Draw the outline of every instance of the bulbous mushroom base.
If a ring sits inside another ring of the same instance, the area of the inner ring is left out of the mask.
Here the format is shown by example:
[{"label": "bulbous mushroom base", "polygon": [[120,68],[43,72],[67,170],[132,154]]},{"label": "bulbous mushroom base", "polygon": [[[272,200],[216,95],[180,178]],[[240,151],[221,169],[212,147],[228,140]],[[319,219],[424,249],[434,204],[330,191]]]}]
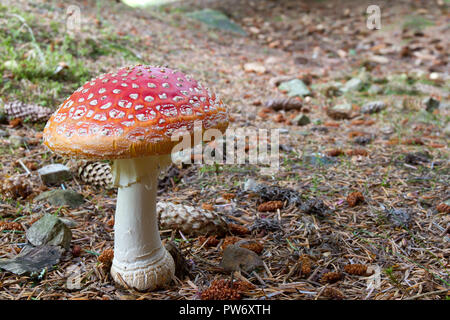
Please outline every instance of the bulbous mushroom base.
[{"label": "bulbous mushroom base", "polygon": [[152,290],[163,287],[169,283],[173,277],[175,272],[175,266],[173,258],[167,250],[162,246],[157,258],[153,256],[145,261],[141,261],[133,267],[126,265],[123,266],[114,259],[111,269],[111,274],[115,282],[121,286],[124,282],[130,287],[140,291],[148,290]]}]

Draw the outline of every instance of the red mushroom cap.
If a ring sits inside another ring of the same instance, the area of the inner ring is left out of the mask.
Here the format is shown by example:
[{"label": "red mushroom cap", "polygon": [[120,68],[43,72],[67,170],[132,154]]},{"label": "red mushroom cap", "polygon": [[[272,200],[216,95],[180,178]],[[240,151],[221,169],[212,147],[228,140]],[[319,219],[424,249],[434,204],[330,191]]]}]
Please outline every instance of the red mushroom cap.
[{"label": "red mushroom cap", "polygon": [[224,132],[228,125],[228,116],[226,108],[218,97],[189,76],[169,68],[139,65],[122,68],[114,72],[105,74],[84,84],[62,103],[49,120],[44,130],[44,144],[59,154],[91,159],[107,159],[130,158],[156,155],[169,154],[178,141],[171,141],[172,135],[178,130],[192,134],[194,129],[194,121],[201,121],[203,130],[214,128]]}]

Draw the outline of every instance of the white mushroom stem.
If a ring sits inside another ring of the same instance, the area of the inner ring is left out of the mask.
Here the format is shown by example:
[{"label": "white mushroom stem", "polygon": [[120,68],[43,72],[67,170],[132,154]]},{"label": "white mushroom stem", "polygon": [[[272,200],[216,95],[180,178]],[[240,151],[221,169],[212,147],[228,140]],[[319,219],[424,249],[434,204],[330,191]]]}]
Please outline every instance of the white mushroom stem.
[{"label": "white mushroom stem", "polygon": [[115,219],[115,227],[114,257],[111,272],[112,276],[116,282],[123,285],[123,282],[130,287],[140,290],[151,290],[165,285],[172,279],[175,269],[173,259],[161,242],[158,227],[156,208],[157,181],[160,170],[170,162],[170,156],[151,156],[153,157],[115,160],[113,167],[114,183],[118,188],[118,192]]}]

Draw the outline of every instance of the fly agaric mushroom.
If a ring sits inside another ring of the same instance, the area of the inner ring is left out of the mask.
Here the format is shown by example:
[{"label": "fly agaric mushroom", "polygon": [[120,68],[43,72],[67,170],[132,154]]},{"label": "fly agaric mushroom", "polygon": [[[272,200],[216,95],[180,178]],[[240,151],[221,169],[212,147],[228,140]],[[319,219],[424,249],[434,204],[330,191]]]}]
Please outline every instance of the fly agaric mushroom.
[{"label": "fly agaric mushroom", "polygon": [[168,283],[174,274],[174,261],[162,244],[158,230],[156,208],[157,180],[160,170],[171,163],[170,152],[178,142],[171,139],[177,130],[193,135],[194,131],[194,122],[201,121],[203,131],[207,129],[218,129],[223,133],[228,125],[228,113],[222,102],[215,94],[190,77],[180,72],[167,68],[138,65],[133,67],[126,67],[91,80],[77,90],[61,104],[48,121],[44,130],[44,144],[60,155],[71,156],[87,159],[113,159],[113,181],[118,190],[114,229],[115,233],[114,256],[111,272],[112,276],[117,283],[121,284],[122,280],[130,287],[140,290],[154,289]]}]

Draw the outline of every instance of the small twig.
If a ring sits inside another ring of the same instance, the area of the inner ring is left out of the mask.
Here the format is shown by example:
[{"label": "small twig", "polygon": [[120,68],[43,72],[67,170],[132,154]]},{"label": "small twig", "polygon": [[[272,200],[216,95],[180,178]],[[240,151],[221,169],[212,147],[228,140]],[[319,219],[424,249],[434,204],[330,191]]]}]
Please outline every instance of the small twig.
[{"label": "small twig", "polygon": [[31,172],[25,165],[20,158],[18,161],[19,163],[26,172],[28,176],[29,174],[30,176]]},{"label": "small twig", "polygon": [[210,239],[211,238],[207,238],[200,247],[200,249],[199,247],[196,251],[195,249],[194,255],[195,254],[201,251],[209,241]]},{"label": "small twig", "polygon": [[448,289],[441,289],[443,290],[439,290],[431,292],[424,293],[416,295],[412,297],[405,298],[405,300],[412,300],[423,297],[436,294],[437,295],[443,293],[445,293],[449,291]]},{"label": "small twig", "polygon": [[268,267],[264,261],[263,260],[263,265],[266,271],[270,278],[273,278],[273,275]]},{"label": "small twig", "polygon": [[[285,284],[288,279],[293,275],[295,271],[299,270],[299,266],[300,262],[296,262],[290,269],[288,273],[283,280],[283,284]],[[301,265],[300,268],[300,275],[298,276],[301,276]]]},{"label": "small twig", "polygon": [[328,284],[326,285],[319,291],[314,300],[318,300],[318,299],[326,288],[328,287]]},{"label": "small twig", "polygon": [[265,287],[266,285],[262,278],[254,271],[252,273],[263,286]]},{"label": "small twig", "polygon": [[119,273],[117,273],[118,278],[120,283],[129,293],[133,294],[137,293],[127,284]]}]

